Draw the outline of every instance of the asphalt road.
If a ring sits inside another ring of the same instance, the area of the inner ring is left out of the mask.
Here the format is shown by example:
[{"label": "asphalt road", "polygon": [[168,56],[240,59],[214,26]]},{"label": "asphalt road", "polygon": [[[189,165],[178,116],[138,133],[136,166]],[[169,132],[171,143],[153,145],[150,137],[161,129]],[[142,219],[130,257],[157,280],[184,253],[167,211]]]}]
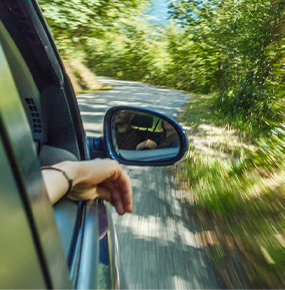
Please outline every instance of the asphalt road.
[{"label": "asphalt road", "polygon": [[[134,210],[132,214],[128,214],[121,217],[113,210],[112,215],[118,238],[120,257],[123,263],[126,276],[130,289],[221,289],[225,287],[219,280],[208,259],[206,249],[199,238],[200,229],[189,204],[183,202],[183,192],[176,190],[173,178],[165,168],[157,167],[125,167],[132,180]],[[99,82],[113,84],[115,89],[94,94],[78,95],[78,101],[87,135],[98,137],[102,135],[102,123],[104,115],[108,108],[118,105],[128,105],[144,107],[156,110],[175,118],[187,101],[190,96],[177,91],[134,82],[113,80],[105,78],[99,78]]]}]

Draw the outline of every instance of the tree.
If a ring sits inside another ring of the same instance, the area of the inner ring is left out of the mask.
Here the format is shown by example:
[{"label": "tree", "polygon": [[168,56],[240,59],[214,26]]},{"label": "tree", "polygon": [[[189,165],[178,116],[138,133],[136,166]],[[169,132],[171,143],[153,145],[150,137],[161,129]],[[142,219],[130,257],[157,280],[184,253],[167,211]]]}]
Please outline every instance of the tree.
[{"label": "tree", "polygon": [[[226,0],[222,1],[180,0],[170,3],[170,15],[188,34],[192,35],[193,47],[198,47],[195,51],[196,58],[200,60],[200,79],[206,79],[204,91],[216,89],[218,85],[220,90],[219,107],[223,107],[224,112],[236,115],[240,114],[246,119],[255,119],[258,126],[272,125],[271,121],[280,121],[281,114],[280,99],[284,96],[275,93],[282,90],[277,89],[283,76],[279,74],[277,69],[280,65],[281,50],[278,48],[284,32],[284,20],[285,2],[281,0]],[[188,59],[194,59],[189,54]],[[195,63],[192,64],[196,72]]]},{"label": "tree", "polygon": [[106,31],[117,28],[118,24],[129,16],[138,15],[142,6],[147,4],[145,0],[128,0],[124,1],[114,0],[71,0],[67,1],[61,0],[39,0],[40,5],[52,31],[54,37],[60,50],[64,53],[65,56],[68,56],[70,52],[80,49],[84,49],[90,39],[95,38],[102,38]]}]

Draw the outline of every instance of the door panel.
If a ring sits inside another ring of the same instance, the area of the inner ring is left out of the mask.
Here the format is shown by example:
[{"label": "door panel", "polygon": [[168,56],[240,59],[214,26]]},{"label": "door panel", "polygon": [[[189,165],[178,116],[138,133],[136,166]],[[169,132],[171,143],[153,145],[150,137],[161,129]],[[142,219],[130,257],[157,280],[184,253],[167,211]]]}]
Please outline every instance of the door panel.
[{"label": "door panel", "polygon": [[67,260],[70,249],[71,243],[74,233],[75,226],[76,224],[76,220],[78,209],[78,203],[72,201],[67,199],[61,201],[54,205],[54,211],[56,223],[59,231],[64,253]]},{"label": "door panel", "polygon": [[[64,288],[70,288],[69,273],[54,218],[53,210],[45,189],[38,160],[35,149],[29,124],[24,110],[11,72],[2,47],[3,39],[9,37],[0,21],[0,86],[1,90],[0,107],[0,131],[3,137],[6,152],[5,153],[13,170],[14,175],[28,219],[33,239],[46,281],[47,287]],[[5,225],[4,219],[1,219],[1,226]],[[16,264],[22,261],[14,260]]]},{"label": "door panel", "polygon": [[33,236],[23,203],[22,202],[20,194],[3,145],[2,138],[0,138],[0,217],[1,221],[0,226],[0,289],[18,288],[23,289],[42,289],[47,287],[46,281],[43,272],[40,261],[38,257],[38,253],[33,240]]}]

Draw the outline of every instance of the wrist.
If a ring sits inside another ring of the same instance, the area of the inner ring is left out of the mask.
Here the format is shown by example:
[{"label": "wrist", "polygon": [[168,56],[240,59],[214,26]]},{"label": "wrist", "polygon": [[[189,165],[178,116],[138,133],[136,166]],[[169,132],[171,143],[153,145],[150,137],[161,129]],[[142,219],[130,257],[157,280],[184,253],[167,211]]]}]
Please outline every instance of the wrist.
[{"label": "wrist", "polygon": [[56,167],[66,172],[68,175],[73,181],[73,188],[78,182],[78,178],[80,177],[80,173],[79,166],[80,163],[76,161],[65,161],[58,163],[53,166]]},{"label": "wrist", "polygon": [[[42,172],[45,171],[55,171],[52,174],[54,175],[55,172],[60,172],[65,178],[68,184],[68,187],[64,196],[68,195],[71,191],[73,186],[73,181],[69,175],[68,175],[66,171],[60,168],[53,166],[44,166],[40,168],[42,169],[41,170],[43,175],[44,180],[45,180],[46,174]],[[56,180],[58,180],[58,176],[55,176]]]}]

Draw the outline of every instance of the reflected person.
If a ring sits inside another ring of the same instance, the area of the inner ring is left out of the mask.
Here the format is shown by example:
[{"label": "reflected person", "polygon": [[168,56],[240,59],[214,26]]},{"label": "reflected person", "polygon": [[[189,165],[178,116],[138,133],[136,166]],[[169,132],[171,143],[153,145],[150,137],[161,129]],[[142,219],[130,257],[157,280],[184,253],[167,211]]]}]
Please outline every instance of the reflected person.
[{"label": "reflected person", "polygon": [[179,137],[177,133],[175,128],[168,122],[166,121],[162,121],[162,128],[163,130],[162,135],[160,139],[159,145],[157,147],[158,149],[163,148],[168,148],[179,147],[180,145]]},{"label": "reflected person", "polygon": [[136,146],[136,150],[155,149],[179,147],[180,143],[178,134],[177,133],[175,128],[168,122],[163,120],[161,124],[163,131],[156,142],[154,140],[148,139],[147,140],[140,143]]},{"label": "reflected person", "polygon": [[132,113],[127,111],[119,111],[115,116],[115,131],[116,141],[119,149],[128,150],[135,150],[138,143],[140,143],[141,139],[139,134],[137,130],[132,128],[131,123],[133,119],[136,116]]}]

